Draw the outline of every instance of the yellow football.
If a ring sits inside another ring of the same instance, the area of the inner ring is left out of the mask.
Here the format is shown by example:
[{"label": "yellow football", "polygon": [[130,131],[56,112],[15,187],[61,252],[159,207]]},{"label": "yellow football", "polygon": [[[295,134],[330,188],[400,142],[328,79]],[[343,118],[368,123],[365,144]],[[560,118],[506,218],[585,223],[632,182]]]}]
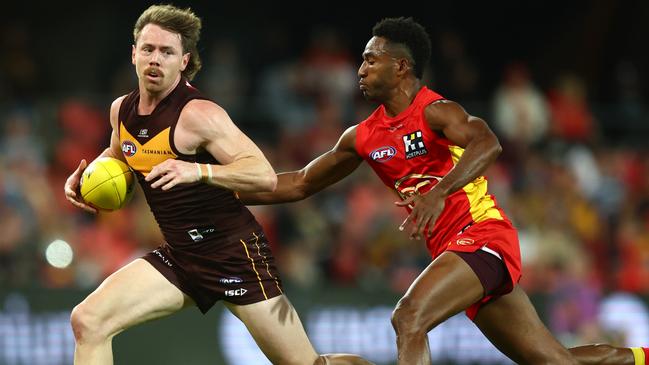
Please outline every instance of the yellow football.
[{"label": "yellow football", "polygon": [[128,165],[120,160],[109,157],[99,157],[87,166],[82,175],[80,183],[81,196],[86,203],[100,210],[110,211],[122,208],[131,198],[135,189],[135,175]]}]

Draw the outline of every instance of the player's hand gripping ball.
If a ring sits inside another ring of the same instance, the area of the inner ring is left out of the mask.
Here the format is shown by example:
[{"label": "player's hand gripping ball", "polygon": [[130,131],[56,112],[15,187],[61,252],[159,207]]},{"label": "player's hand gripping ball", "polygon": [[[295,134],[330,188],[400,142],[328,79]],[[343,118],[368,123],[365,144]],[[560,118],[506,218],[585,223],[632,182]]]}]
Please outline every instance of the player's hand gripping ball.
[{"label": "player's hand gripping ball", "polygon": [[92,206],[99,210],[110,211],[122,208],[131,198],[135,189],[135,175],[128,165],[120,160],[109,157],[100,157],[87,166],[82,175],[80,182],[80,189],[82,198],[87,204]]}]

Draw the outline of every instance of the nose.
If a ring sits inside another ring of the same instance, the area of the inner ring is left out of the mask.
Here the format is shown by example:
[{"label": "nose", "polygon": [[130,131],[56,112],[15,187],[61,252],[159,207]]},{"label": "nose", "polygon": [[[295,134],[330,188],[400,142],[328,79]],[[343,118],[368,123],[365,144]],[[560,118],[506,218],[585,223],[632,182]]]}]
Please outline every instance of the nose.
[{"label": "nose", "polygon": [[366,64],[365,60],[360,66],[357,73],[358,77],[363,78],[367,76],[367,71]]},{"label": "nose", "polygon": [[160,65],[159,59],[160,55],[160,52],[156,50],[151,53],[151,54],[149,62],[149,65],[153,65],[158,66]]}]

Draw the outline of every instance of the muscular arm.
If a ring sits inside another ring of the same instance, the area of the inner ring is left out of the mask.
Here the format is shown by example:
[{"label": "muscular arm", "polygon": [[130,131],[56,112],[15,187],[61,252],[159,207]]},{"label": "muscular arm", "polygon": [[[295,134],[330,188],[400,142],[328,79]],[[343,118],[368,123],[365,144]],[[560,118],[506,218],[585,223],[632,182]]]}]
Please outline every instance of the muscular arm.
[{"label": "muscular arm", "polygon": [[425,117],[432,129],[440,132],[453,143],[458,146],[464,148],[464,152],[455,166],[437,185],[435,189],[446,195],[450,195],[484,173],[488,166],[493,163],[501,151],[501,147],[496,137],[484,120],[467,114],[459,104],[447,101],[430,104],[425,111]]},{"label": "muscular arm", "polygon": [[421,196],[416,194],[396,204],[402,206],[413,205],[413,209],[400,227],[401,231],[409,221],[413,226],[409,237],[419,239],[427,228],[428,235],[432,234],[432,230],[437,219],[445,207],[445,200],[447,196],[460,189],[481,175],[500,153],[501,148],[497,138],[482,119],[468,115],[461,106],[456,103],[448,101],[442,101],[429,105],[425,110],[425,117],[431,129],[442,134],[454,144],[465,149],[463,153],[453,168],[427,193]]},{"label": "muscular arm", "polygon": [[[274,170],[261,151],[232,121],[225,111],[213,102],[205,100],[192,100],[186,105],[181,114],[174,135],[174,141],[178,149],[184,153],[191,154],[203,149],[210,153],[215,159],[219,161],[220,165],[200,165],[203,179],[206,183],[239,192],[252,191],[274,191],[276,184],[276,176]],[[168,159],[152,169],[146,180],[151,181],[157,179],[151,186],[155,188],[160,187],[164,190],[168,190],[176,184],[194,182],[199,179],[198,170],[195,164],[173,159]]]},{"label": "muscular arm", "polygon": [[345,131],[333,149],[316,158],[301,170],[279,174],[277,188],[274,192],[266,193],[239,193],[240,198],[243,203],[249,205],[262,205],[297,201],[305,198],[339,181],[353,172],[362,162],[355,149],[356,127],[354,126]]}]

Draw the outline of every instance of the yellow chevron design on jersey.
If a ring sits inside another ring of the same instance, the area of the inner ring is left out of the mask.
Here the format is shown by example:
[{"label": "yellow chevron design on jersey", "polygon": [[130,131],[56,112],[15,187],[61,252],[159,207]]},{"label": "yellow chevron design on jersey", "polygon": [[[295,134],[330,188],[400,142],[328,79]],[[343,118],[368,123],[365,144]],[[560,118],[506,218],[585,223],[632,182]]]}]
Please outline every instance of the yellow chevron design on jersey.
[{"label": "yellow chevron design on jersey", "polygon": [[[499,210],[495,207],[495,203],[491,196],[487,194],[487,188],[488,184],[484,176],[480,176],[463,187],[463,189],[467,196],[470,207],[470,211],[473,221],[477,223],[491,218],[503,220],[503,218]],[[449,148],[453,163],[455,166],[464,152],[464,149],[458,146],[449,145]]]},{"label": "yellow chevron design on jersey", "polygon": [[[170,133],[170,127],[163,130],[144,144],[140,144],[137,139],[132,136],[125,127],[123,123],[120,123],[120,144],[124,155],[129,165],[135,170],[141,172],[145,177],[149,173],[154,166],[168,159],[178,157],[172,150],[169,143]],[[135,146],[135,151],[131,157],[124,150],[124,144],[125,140]]]}]

